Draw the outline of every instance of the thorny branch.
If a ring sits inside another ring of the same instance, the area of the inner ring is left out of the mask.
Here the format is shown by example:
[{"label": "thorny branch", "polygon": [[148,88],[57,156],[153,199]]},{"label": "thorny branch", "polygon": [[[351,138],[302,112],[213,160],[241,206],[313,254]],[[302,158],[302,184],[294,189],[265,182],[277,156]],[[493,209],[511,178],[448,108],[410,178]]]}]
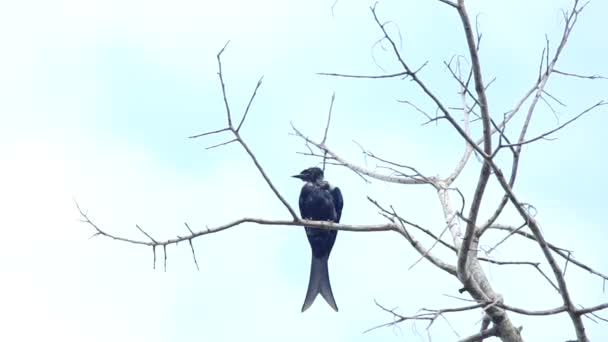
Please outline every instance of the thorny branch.
[{"label": "thorny branch", "polygon": [[394,223],[359,225],[343,224],[339,224],[327,221],[316,221],[300,219],[292,220],[274,220],[259,218],[243,218],[229,222],[225,224],[192,232],[186,236],[178,236],[175,238],[164,240],[155,240],[150,237],[150,241],[131,239],[111,234],[95,224],[83,210],[77,205],[80,214],[83,222],[89,225],[97,232],[92,236],[104,236],[114,240],[131,243],[131,244],[149,246],[155,247],[160,246],[166,246],[179,243],[179,242],[188,241],[201,236],[216,233],[246,223],[253,223],[261,225],[276,226],[303,226],[334,230],[338,230],[356,232],[368,232],[395,231],[399,232],[401,228],[398,224]]}]

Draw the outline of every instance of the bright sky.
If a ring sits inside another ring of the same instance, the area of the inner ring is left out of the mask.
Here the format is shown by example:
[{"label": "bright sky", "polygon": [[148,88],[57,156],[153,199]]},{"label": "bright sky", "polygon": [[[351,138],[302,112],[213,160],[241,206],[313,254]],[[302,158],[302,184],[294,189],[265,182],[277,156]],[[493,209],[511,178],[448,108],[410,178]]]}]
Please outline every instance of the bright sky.
[{"label": "bright sky", "polygon": [[[194,240],[200,271],[196,271],[187,243],[169,247],[167,272],[152,269],[152,250],[100,238],[88,239],[94,231],[80,222],[74,198],[98,225],[119,236],[146,239],[134,228],[137,223],[159,240],[187,234],[183,222],[198,230],[245,216],[282,219],[290,217],[265,184],[242,149],[235,145],[209,151],[203,148],[221,141],[220,137],[192,141],[186,136],[224,127],[225,117],[217,76],[216,54],[227,40],[232,40],[222,59],[229,96],[235,112],[242,111],[260,75],[265,79],[242,133],[279,189],[295,208],[301,184],[289,176],[317,162],[295,152],[305,150],[301,141],[290,135],[290,120],[309,135],[321,136],[332,91],[337,92],[329,144],[344,156],[360,164],[366,163],[353,139],[375,153],[417,167],[429,175],[446,175],[460,156],[463,145],[447,124],[421,126],[423,116],[394,100],[406,99],[434,110],[409,80],[346,80],[316,76],[317,72],[374,74],[399,72],[391,55],[373,44],[381,37],[368,8],[373,1],[338,1],[331,13],[332,0],[308,2],[273,1],[20,1],[0,3],[0,233],[3,243],[0,252],[0,340],[7,341],[276,341],[409,341],[426,339],[425,322],[361,333],[392,318],[375,306],[373,299],[408,316],[420,309],[466,305],[443,294],[457,295],[458,281],[423,262],[410,269],[419,257],[398,234],[340,233],[329,263],[332,285],[341,312],[335,313],[319,298],[307,313],[300,313],[309,275],[309,245],[301,228],[246,225]],[[589,114],[554,137],[525,149],[517,189],[523,201],[535,204],[544,232],[551,242],[574,251],[575,257],[602,272],[608,272],[605,244],[606,143],[607,111],[603,109]],[[471,17],[478,13],[483,35],[481,53],[486,81],[497,77],[489,92],[491,110],[498,115],[510,109],[535,79],[546,32],[554,50],[561,31],[561,8],[570,8],[570,0],[470,2]],[[456,54],[466,54],[457,12],[437,1],[379,1],[378,15],[400,27],[402,49],[413,66],[429,61],[421,76],[451,104],[458,105],[457,86],[442,64]],[[345,168],[328,168],[327,178],[341,188],[346,198],[342,222],[356,224],[385,222],[366,200],[366,195],[395,206],[402,215],[439,233],[444,227],[436,194],[427,187],[366,184]],[[582,16],[557,68],[569,72],[608,75],[608,49],[605,43],[607,1],[593,0]],[[559,295],[533,270],[508,266],[485,266],[492,281],[509,305],[541,310],[560,306]],[[556,106],[560,123],[608,95],[608,82],[553,77],[547,90],[568,105]],[[575,338],[567,315],[532,318],[510,314],[528,341],[553,341]],[[566,274],[576,304],[589,305],[607,301],[600,279],[569,265]],[[544,260],[535,244],[513,239],[492,256],[502,260]],[[479,330],[480,313],[447,316],[450,324],[462,338]],[[556,116],[541,103],[531,134],[556,127]],[[446,320],[439,319],[430,330],[435,341],[458,340]],[[479,165],[474,159],[458,185],[470,197]],[[584,319],[592,341],[608,337],[608,325]],[[481,216],[491,211],[500,195],[494,183]],[[518,224],[520,219],[511,213],[501,223]],[[494,233],[483,243],[490,245],[502,236]]]}]

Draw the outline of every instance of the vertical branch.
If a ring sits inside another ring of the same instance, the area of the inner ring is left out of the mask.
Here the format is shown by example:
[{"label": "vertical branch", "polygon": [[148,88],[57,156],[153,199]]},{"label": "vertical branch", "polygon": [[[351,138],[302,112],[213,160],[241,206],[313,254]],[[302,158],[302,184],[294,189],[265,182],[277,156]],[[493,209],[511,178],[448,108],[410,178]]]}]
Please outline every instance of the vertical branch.
[{"label": "vertical branch", "polygon": [[[472,66],[474,85],[480,109],[483,128],[483,151],[488,156],[492,154],[492,130],[487,98],[485,88],[482,77],[481,66],[474,33],[464,4],[464,0],[458,0],[458,12],[462,22],[471,60]],[[470,275],[467,271],[467,260],[470,254],[474,256],[477,243],[472,240],[477,240],[474,235],[475,231],[475,225],[483,197],[491,173],[490,158],[484,158],[478,182],[469,212],[467,224],[461,248],[459,252],[458,263],[459,278],[466,282]]]},{"label": "vertical branch", "polygon": [[223,76],[221,60],[221,56],[224,51],[228,45],[230,41],[227,41],[223,48],[221,49],[217,55],[218,67],[218,75],[220,80],[223,97],[224,102],[227,116],[227,122],[229,127],[232,127],[232,121],[229,103],[227,98],[224,80],[223,81]]},{"label": "vertical branch", "polygon": [[[471,136],[470,123],[470,116],[472,108],[468,106],[467,99],[467,88],[466,84],[462,81],[462,77],[460,65],[460,61],[457,59],[458,80],[460,84],[460,90],[461,100],[463,108],[463,121],[464,131],[467,135]],[[453,171],[445,180],[445,181],[448,186],[452,184],[460,174],[465,167],[473,151],[473,147],[465,140],[465,150],[461,159]]]},{"label": "vertical branch", "polygon": [[[323,138],[321,142],[321,145],[325,145],[327,139],[329,127],[330,125],[332,112],[335,99],[335,91],[332,95],[327,121],[325,129]],[[324,172],[325,170],[326,163],[327,157],[327,151],[324,151],[323,160],[323,166],[322,168]]]}]

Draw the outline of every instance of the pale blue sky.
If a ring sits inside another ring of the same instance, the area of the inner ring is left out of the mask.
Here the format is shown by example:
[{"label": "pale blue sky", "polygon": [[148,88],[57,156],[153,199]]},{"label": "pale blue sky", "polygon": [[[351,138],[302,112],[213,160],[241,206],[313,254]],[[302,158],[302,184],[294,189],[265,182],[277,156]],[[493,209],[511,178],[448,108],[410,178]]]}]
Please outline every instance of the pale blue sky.
[{"label": "pale blue sky", "polygon": [[[458,282],[423,262],[408,270],[419,257],[398,234],[340,233],[330,261],[330,274],[340,313],[334,313],[320,298],[304,315],[300,311],[308,280],[310,249],[301,228],[246,225],[194,240],[200,269],[197,273],[187,244],[169,247],[168,271],[152,270],[151,250],[99,238],[88,240],[93,230],[78,221],[74,197],[97,224],[118,235],[143,238],[134,227],[138,223],[159,240],[185,234],[184,221],[196,230],[242,217],[289,218],[242,150],[235,145],[209,151],[203,147],[222,141],[217,137],[193,141],[186,136],[223,127],[226,119],[217,78],[216,52],[230,39],[223,61],[227,89],[234,111],[242,111],[260,75],[265,79],[242,133],[279,189],[295,208],[300,184],[289,176],[316,162],[294,152],[303,150],[302,142],[290,135],[290,120],[306,133],[320,138],[332,92],[337,92],[329,144],[340,154],[360,164],[365,163],[353,139],[377,154],[417,167],[428,175],[446,175],[460,156],[463,145],[447,124],[420,126],[422,115],[395,101],[404,98],[433,110],[414,84],[406,80],[352,80],[321,77],[316,72],[373,74],[399,72],[392,56],[373,44],[381,37],[368,9],[371,1],[339,1],[331,14],[333,0],[308,2],[274,1],[28,1],[0,2],[0,236],[4,242],[0,252],[0,340],[135,341],[230,341],[263,339],[269,341],[408,341],[425,339],[425,322],[361,333],[392,318],[374,306],[374,299],[407,315],[420,309],[462,305],[442,294],[457,294]],[[608,238],[604,221],[607,164],[605,160],[607,112],[604,108],[589,114],[548,141],[525,148],[517,188],[522,200],[535,204],[546,237],[598,270],[608,272],[604,243]],[[486,81],[497,77],[489,92],[491,111],[505,113],[534,82],[546,32],[554,49],[561,32],[561,8],[570,8],[570,1],[517,1],[505,2],[470,1],[470,15],[478,14],[483,35],[481,56]],[[433,0],[382,1],[378,5],[378,15],[399,25],[403,51],[412,65],[429,64],[420,75],[451,105],[459,105],[457,86],[442,64],[454,54],[466,54],[460,22],[454,10]],[[366,199],[367,195],[396,206],[405,217],[439,232],[444,225],[436,195],[430,188],[364,183],[347,169],[329,168],[326,177],[342,188],[346,200],[342,222],[357,224],[384,222]],[[606,42],[608,2],[594,0],[583,13],[557,69],[571,72],[608,75]],[[533,270],[492,266],[488,272],[507,303],[532,309],[559,307],[558,295]],[[555,75],[546,89],[569,105],[558,110],[560,123],[608,95],[608,82],[569,79]],[[566,315],[532,318],[510,315],[528,341],[563,340],[575,337]],[[568,277],[575,302],[585,305],[608,301],[599,279],[569,266]],[[510,241],[494,256],[502,260],[543,260],[535,243]],[[461,337],[477,332],[480,314],[447,316]],[[556,127],[556,117],[541,103],[530,134]],[[470,197],[479,165],[473,160],[457,185]],[[435,341],[457,340],[445,321],[438,320],[430,331]],[[585,320],[590,339],[597,342],[608,336],[608,325]],[[493,203],[481,209],[486,216],[501,194],[493,182],[487,196]],[[516,225],[520,219],[511,212],[502,222]],[[493,233],[483,242],[489,245],[502,235]]]}]

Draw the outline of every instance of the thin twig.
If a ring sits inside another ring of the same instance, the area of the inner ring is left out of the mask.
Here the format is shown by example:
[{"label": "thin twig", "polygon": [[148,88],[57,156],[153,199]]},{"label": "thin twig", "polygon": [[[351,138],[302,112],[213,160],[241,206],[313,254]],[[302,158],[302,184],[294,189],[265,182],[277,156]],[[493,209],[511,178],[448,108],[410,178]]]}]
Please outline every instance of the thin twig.
[{"label": "thin twig", "polygon": [[231,130],[227,127],[225,128],[224,128],[217,130],[203,133],[191,136],[188,137],[190,138],[197,138],[205,136],[219,133]]},{"label": "thin twig", "polygon": [[[335,99],[335,92],[334,92],[331,97],[331,101],[328,113],[327,122],[325,129],[323,138],[321,144],[325,144],[327,139],[329,127],[330,127],[332,112]],[[324,172],[325,170],[326,163],[327,157],[327,151],[324,151],[323,160],[323,166],[322,168]]]},{"label": "thin twig", "polygon": [[510,144],[506,144],[502,146],[506,147],[521,146],[527,144],[543,139],[552,134],[562,129],[577,120],[581,117],[589,112],[594,109],[601,106],[608,105],[608,103],[602,100],[591,106],[586,109],[574,117],[555,128],[539,135],[533,138],[518,143]]},{"label": "thin twig", "polygon": [[354,78],[375,79],[392,78],[402,76],[409,76],[409,72],[405,71],[407,72],[401,72],[392,74],[382,75],[351,75],[347,74],[331,73],[317,73],[317,75],[330,76],[337,77]]},{"label": "thin twig", "polygon": [[237,133],[239,131],[245,120],[249,111],[251,105],[256,95],[258,90],[261,85],[263,80],[263,75],[258,81],[250,99],[248,103],[245,111],[243,116],[236,129]]},{"label": "thin twig", "polygon": [[601,79],[608,80],[608,77],[606,77],[599,75],[596,74],[592,75],[583,75],[571,73],[563,72],[559,70],[555,69],[553,69],[553,73],[554,72],[561,75],[573,77],[578,78],[595,80],[596,79]]},{"label": "thin twig", "polygon": [[223,146],[227,145],[231,143],[236,142],[239,140],[235,138],[225,142],[216,144],[211,146],[206,147],[205,149],[208,150]]}]

